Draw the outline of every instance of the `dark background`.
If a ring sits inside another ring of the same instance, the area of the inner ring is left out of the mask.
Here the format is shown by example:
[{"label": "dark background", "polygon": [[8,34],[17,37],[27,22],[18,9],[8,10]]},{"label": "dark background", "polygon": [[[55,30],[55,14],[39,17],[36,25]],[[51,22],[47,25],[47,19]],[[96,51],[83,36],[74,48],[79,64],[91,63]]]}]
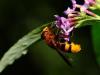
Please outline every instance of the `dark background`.
[{"label": "dark background", "polygon": [[[97,59],[95,58],[99,58],[100,53],[99,48],[100,50],[99,43],[99,37],[100,39],[99,32],[100,26],[93,26],[95,27],[89,26],[87,26],[76,30],[74,33],[73,41],[77,43],[80,43],[82,47],[82,51],[80,53],[73,55],[72,56],[73,60],[72,65],[73,63],[73,67],[68,66],[64,60],[59,56],[55,50],[53,50],[49,47],[42,41],[40,41],[32,45],[28,48],[29,50],[27,55],[21,57],[20,59],[16,60],[14,64],[10,66],[7,67],[0,75],[100,75],[100,70],[99,63],[97,63]],[[54,19],[53,15],[57,14],[62,15],[63,15],[62,12],[67,9],[67,6],[71,6],[71,4],[70,0],[0,0],[0,35],[1,33],[0,40],[0,57],[2,57],[5,52],[19,39],[30,31],[39,26],[46,23],[53,21]],[[77,0],[77,2],[82,4],[85,1],[81,0]]]}]

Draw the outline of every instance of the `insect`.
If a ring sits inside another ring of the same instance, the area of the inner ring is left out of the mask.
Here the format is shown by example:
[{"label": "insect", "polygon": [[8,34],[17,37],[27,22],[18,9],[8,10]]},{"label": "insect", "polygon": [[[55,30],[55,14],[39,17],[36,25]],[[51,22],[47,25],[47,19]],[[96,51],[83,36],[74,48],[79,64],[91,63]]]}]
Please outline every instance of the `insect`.
[{"label": "insect", "polygon": [[70,43],[67,41],[62,42],[58,40],[58,36],[54,34],[51,27],[49,26],[47,27],[45,27],[42,32],[42,35],[41,35],[44,40],[50,47],[54,48],[59,49],[64,52],[68,52],[75,53],[79,52],[81,49],[80,45],[78,44],[76,44],[72,42]]},{"label": "insect", "polygon": [[72,66],[70,58],[67,56],[66,58],[65,53],[78,53],[81,49],[80,45],[78,44],[73,43],[75,42],[71,42],[70,37],[71,36],[74,29],[75,24],[76,26],[77,20],[75,17],[79,15],[77,14],[79,13],[75,12],[73,13],[68,14],[68,18],[67,19],[63,17],[61,17],[57,15],[54,17],[56,17],[56,21],[52,24],[49,25],[43,29],[41,36],[44,41],[51,47],[55,49],[58,53],[66,62],[69,66]]}]

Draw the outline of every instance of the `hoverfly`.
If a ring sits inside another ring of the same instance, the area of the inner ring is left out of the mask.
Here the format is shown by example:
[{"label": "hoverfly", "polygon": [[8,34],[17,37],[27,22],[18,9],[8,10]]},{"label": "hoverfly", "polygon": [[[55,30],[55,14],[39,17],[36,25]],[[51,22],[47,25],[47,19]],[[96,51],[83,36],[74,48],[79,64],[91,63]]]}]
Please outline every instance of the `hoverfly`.
[{"label": "hoverfly", "polygon": [[42,32],[42,36],[41,34],[42,38],[42,40],[43,38],[45,42],[51,47],[55,49],[56,49],[56,50],[60,55],[67,63],[68,65],[72,66],[72,65],[69,59],[71,58],[66,57],[63,53],[63,52],[66,53],[64,52],[70,53],[68,52],[72,53],[76,53],[80,51],[81,50],[80,45],[76,44],[72,43],[74,42],[70,43],[68,41],[62,42],[59,41],[57,37],[58,37],[58,36],[54,34],[51,27],[48,26],[44,28]]},{"label": "hoverfly", "polygon": [[[64,38],[64,37],[65,37],[66,38],[70,36],[65,36],[63,36],[63,38],[59,37],[60,36],[61,30],[58,30],[60,29],[56,27],[55,23],[52,24],[47,26],[43,29],[41,36],[42,38],[47,44],[48,45],[53,48],[56,49],[56,50],[65,61],[70,65],[71,65],[70,61],[68,60],[68,56],[66,59],[66,55],[65,57],[63,53],[78,53],[81,49],[81,48],[79,44],[76,44],[70,41],[64,40]],[[69,13],[68,18],[70,18],[74,26],[75,22],[76,24],[76,19],[73,18],[78,15],[76,14],[70,14]]]},{"label": "hoverfly", "polygon": [[81,50],[80,45],[76,44],[72,43],[74,42],[70,43],[67,41],[62,42],[58,40],[58,36],[53,33],[52,28],[51,28],[48,26],[49,27],[45,27],[42,32],[42,37],[47,44],[51,47],[53,48],[57,48],[61,50],[61,51],[68,52],[76,53],[80,51]]}]

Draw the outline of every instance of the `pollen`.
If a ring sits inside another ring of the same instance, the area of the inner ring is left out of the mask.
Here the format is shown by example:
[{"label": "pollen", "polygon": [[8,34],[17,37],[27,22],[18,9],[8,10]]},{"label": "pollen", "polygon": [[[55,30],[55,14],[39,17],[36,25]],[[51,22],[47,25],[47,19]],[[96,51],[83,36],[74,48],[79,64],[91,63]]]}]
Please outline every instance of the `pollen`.
[{"label": "pollen", "polygon": [[70,46],[71,45],[67,43],[69,42],[65,42],[65,51],[68,51]]},{"label": "pollen", "polygon": [[81,49],[80,45],[78,44],[71,43],[71,52],[74,53],[78,53]]}]

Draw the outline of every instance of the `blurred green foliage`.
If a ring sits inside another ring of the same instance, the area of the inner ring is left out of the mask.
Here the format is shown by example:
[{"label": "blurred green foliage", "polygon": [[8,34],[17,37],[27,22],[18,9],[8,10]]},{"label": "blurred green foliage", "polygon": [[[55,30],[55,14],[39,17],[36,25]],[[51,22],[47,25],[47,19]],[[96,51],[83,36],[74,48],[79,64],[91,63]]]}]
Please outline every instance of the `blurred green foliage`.
[{"label": "blurred green foliage", "polygon": [[[99,75],[100,73],[100,68],[97,62],[96,57],[98,58],[100,63],[100,53],[99,48],[100,50],[99,43],[100,45],[99,40],[100,37],[99,32],[100,27],[99,24],[97,25],[89,26],[81,28],[75,31],[72,40],[78,43],[81,43],[82,49],[82,51],[78,54],[72,55],[73,61],[73,67],[69,67],[59,55],[55,50],[53,50],[49,47],[42,41],[39,42],[34,45],[30,45],[32,46],[28,48],[29,50],[28,54],[15,62],[14,64],[6,68],[1,75]],[[56,14],[61,14],[63,10],[65,10],[67,6],[68,4],[69,6],[69,0],[46,0],[0,0],[0,30],[1,34],[0,41],[0,56],[1,58],[5,51],[8,50],[17,40],[30,31],[35,28],[42,24],[49,22],[51,22],[53,19],[53,15]]]}]

